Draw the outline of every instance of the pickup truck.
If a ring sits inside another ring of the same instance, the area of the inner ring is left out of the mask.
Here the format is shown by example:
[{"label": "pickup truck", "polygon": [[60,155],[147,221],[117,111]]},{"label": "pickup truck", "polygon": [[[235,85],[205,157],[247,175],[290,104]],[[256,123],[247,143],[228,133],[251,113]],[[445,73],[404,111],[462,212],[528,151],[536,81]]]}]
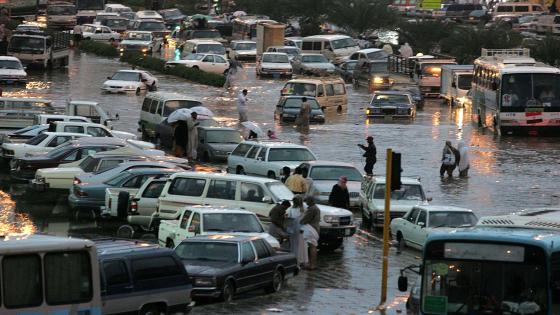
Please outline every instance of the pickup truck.
[{"label": "pickup truck", "polygon": [[175,249],[175,245],[180,243],[185,239],[199,235],[228,234],[232,234],[248,236],[257,236],[266,240],[274,249],[280,249],[280,244],[276,239],[266,232],[262,224],[256,215],[250,211],[233,209],[224,207],[200,206],[191,206],[185,208],[178,220],[164,220],[160,222],[158,235],[159,245]]}]

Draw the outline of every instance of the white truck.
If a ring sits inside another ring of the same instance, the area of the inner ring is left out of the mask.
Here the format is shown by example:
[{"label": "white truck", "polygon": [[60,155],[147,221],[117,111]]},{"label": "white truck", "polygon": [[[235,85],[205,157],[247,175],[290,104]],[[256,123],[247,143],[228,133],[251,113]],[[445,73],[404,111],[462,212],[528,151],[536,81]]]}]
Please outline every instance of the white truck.
[{"label": "white truck", "polygon": [[48,33],[42,32],[22,32],[20,33],[14,33],[9,40],[7,51],[8,55],[18,58],[24,66],[37,66],[48,69],[67,66],[69,61],[70,34],[61,32]]},{"label": "white truck", "polygon": [[250,211],[233,209],[224,207],[198,206],[185,207],[178,220],[165,220],[160,223],[159,228],[158,239],[160,246],[164,246],[172,248],[181,243],[184,239],[200,235],[225,234],[234,234],[250,236],[257,236],[267,240],[272,247],[276,249],[280,249],[280,244],[276,239],[266,232],[262,224],[256,215]]},{"label": "white truck", "polygon": [[473,76],[474,65],[443,65],[441,68],[440,96],[451,106],[463,106],[464,100],[468,92],[471,88],[471,84]]},{"label": "white truck", "polygon": [[58,1],[49,1],[47,4],[47,8],[46,12],[47,16],[47,26],[52,29],[53,28],[71,29],[76,25],[77,21],[77,11],[76,6],[74,3]]},{"label": "white truck", "polygon": [[455,65],[458,63],[453,59],[428,58],[430,59],[420,59],[415,62],[412,75],[413,79],[419,86],[421,92],[424,96],[433,97],[440,97],[440,83],[441,67],[445,65]]}]

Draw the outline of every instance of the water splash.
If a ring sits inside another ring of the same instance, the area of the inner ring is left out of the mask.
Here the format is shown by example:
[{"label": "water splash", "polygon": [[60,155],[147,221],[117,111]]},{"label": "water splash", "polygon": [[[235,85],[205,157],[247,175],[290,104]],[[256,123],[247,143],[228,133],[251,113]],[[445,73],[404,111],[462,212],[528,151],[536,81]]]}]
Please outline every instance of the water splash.
[{"label": "water splash", "polygon": [[36,232],[36,227],[27,214],[17,213],[15,209],[16,204],[9,194],[8,194],[0,190],[0,236],[13,236],[18,237],[32,234]]}]

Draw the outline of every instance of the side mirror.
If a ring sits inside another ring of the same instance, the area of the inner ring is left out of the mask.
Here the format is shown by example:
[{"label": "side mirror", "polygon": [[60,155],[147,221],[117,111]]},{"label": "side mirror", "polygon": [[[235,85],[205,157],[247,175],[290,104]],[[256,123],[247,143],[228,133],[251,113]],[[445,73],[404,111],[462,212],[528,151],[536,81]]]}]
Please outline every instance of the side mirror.
[{"label": "side mirror", "polygon": [[408,280],[406,276],[399,276],[398,281],[398,287],[399,291],[404,292],[406,292],[408,289]]},{"label": "side mirror", "polygon": [[109,76],[106,78],[109,80],[111,80],[111,77]]},{"label": "side mirror", "polygon": [[262,198],[262,202],[265,203],[267,203],[272,204],[273,202],[271,197],[269,196],[265,196]]},{"label": "side mirror", "polygon": [[422,228],[426,227],[425,226],[425,222],[419,222],[416,224]]}]

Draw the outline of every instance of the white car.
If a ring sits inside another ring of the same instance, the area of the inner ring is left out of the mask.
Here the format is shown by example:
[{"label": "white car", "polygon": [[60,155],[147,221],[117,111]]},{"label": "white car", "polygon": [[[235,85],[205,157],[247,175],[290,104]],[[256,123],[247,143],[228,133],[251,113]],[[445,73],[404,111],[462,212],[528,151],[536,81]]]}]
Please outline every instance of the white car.
[{"label": "white car", "polygon": [[124,38],[119,45],[119,51],[122,53],[131,51],[135,51],[140,52],[146,54],[151,54],[154,52],[160,51],[163,45],[163,41],[159,38],[155,38],[151,32],[147,31],[129,31]]},{"label": "white car", "polygon": [[258,76],[278,76],[291,77],[293,73],[293,69],[287,54],[285,53],[267,53],[263,53],[257,63],[256,68],[256,72]]},{"label": "white car", "polygon": [[151,90],[157,90],[158,84],[157,78],[147,71],[139,70],[120,70],[110,77],[103,84],[102,90],[109,93],[118,93],[135,92],[138,96],[142,91]]},{"label": "white car", "polygon": [[329,197],[333,187],[342,175],[348,178],[347,185],[350,197],[350,207],[352,208],[359,207],[360,202],[359,197],[363,176],[357,168],[353,164],[349,163],[333,161],[311,161],[300,164],[300,167],[308,169],[308,177],[312,179],[313,183],[308,193],[316,196],[318,202],[322,204],[329,204]]},{"label": "white car", "polygon": [[473,227],[477,223],[478,219],[472,210],[468,209],[450,206],[415,206],[401,218],[396,218],[391,222],[390,229],[393,238],[397,240],[400,247],[407,246],[418,249],[422,249],[430,233],[441,231],[442,232],[448,232],[456,229]]},{"label": "white car", "polygon": [[232,41],[230,45],[230,50],[233,54],[233,57],[237,60],[252,60],[256,59],[257,52],[256,43],[255,41],[240,40],[238,41]]},{"label": "white car", "polygon": [[306,146],[283,142],[272,142],[244,141],[238,145],[228,157],[227,171],[230,173],[241,174],[249,174],[271,178],[279,178],[282,168],[286,166],[293,170],[302,163],[317,160],[315,154]]},{"label": "white car", "polygon": [[21,62],[18,58],[14,57],[6,56],[0,56],[0,82],[11,84],[14,83],[26,83],[27,79],[27,74]]},{"label": "white car", "polygon": [[295,73],[302,74],[318,74],[322,73],[333,74],[335,71],[335,67],[326,57],[321,54],[307,53],[296,56],[291,62]]},{"label": "white car", "polygon": [[48,130],[48,125],[35,124],[37,125],[28,126],[12,132],[0,134],[0,144],[4,143],[13,142],[22,143]]},{"label": "white car", "polygon": [[220,74],[226,74],[229,67],[229,62],[224,58],[220,55],[214,54],[210,54],[196,53],[187,55],[184,59],[178,60],[168,61],[165,66],[183,65],[194,69],[198,69],[203,71],[215,73]]},{"label": "white car", "polygon": [[55,132],[45,132],[40,134],[24,143],[3,143],[1,153],[0,151],[0,156],[6,159],[20,158],[31,152],[47,152],[68,141],[83,137],[91,137],[91,135],[77,133]]},{"label": "white car", "polygon": [[[377,175],[377,177],[365,177],[360,192],[360,206],[362,214],[362,218],[366,226],[383,227],[384,221],[385,178]],[[390,213],[391,219],[402,217],[411,209],[415,206],[425,204],[431,199],[426,198],[420,179],[401,177],[402,189],[391,192],[391,198]]]},{"label": "white car", "polygon": [[85,24],[81,26],[82,30],[82,34],[83,38],[87,40],[89,39],[99,41],[115,41],[120,39],[120,34],[116,32],[111,30],[109,27],[101,25],[91,24]]}]

